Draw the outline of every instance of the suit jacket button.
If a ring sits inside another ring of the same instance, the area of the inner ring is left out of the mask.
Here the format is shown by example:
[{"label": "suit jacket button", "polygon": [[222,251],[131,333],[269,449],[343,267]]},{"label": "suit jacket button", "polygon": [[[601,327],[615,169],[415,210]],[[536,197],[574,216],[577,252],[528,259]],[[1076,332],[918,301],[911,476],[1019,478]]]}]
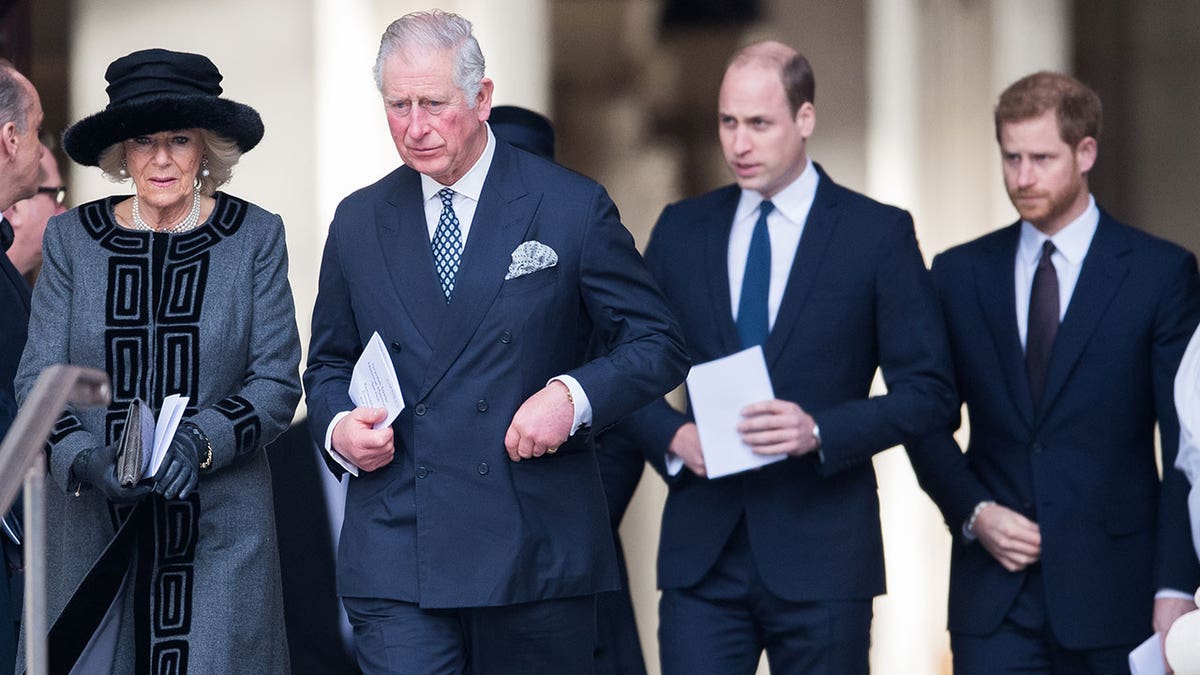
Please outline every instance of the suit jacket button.
[{"label": "suit jacket button", "polygon": [[1040,454],[1043,449],[1043,445],[1039,442],[1035,442],[1032,446],[1032,451],[1036,454]]},{"label": "suit jacket button", "polygon": [[481,476],[486,475],[489,471],[489,465],[485,462],[480,462],[477,467],[477,471]]},{"label": "suit jacket button", "polygon": [[392,341],[390,345],[392,350],[397,353],[401,352],[402,350],[400,343],[396,341]]},{"label": "suit jacket button", "polygon": [[422,416],[426,414],[426,407],[424,403],[420,403],[415,406],[414,412],[418,416]]},{"label": "suit jacket button", "polygon": [[478,401],[476,406],[478,411],[482,413],[488,411],[489,405],[486,399],[482,399]]},{"label": "suit jacket button", "polygon": [[510,344],[512,337],[510,331],[503,331],[500,337],[500,342],[504,344]]},{"label": "suit jacket button", "polygon": [[428,474],[427,468],[423,466],[418,466],[416,473],[417,478],[422,479],[426,478]]}]

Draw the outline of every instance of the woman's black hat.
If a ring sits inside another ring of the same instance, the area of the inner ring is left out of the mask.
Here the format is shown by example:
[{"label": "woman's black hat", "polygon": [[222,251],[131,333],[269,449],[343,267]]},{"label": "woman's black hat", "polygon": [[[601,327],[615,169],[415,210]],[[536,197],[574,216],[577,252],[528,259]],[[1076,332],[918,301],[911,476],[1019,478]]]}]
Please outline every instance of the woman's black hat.
[{"label": "woman's black hat", "polygon": [[131,53],[112,62],[105,73],[109,102],[105,109],[81,120],[67,129],[63,138],[64,149],[71,158],[82,165],[97,166],[102,152],[115,143],[139,136],[170,130],[201,128],[218,133],[234,141],[242,152],[250,151],[261,139],[265,130],[260,115],[248,105],[220,97],[222,76],[212,61],[203,55],[159,49],[148,49]]}]

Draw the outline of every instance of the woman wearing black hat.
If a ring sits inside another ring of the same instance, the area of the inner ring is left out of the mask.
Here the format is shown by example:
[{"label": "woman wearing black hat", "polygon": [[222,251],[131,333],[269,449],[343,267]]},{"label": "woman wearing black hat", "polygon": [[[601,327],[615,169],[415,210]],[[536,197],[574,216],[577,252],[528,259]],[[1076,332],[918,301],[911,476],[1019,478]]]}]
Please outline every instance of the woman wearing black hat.
[{"label": "woman wearing black hat", "polygon": [[[261,119],[251,107],[221,97],[221,74],[205,56],[156,49],[136,52],[112,62],[107,71],[109,106],[69,128],[63,147],[77,163],[99,167],[114,180],[130,179],[135,193],[89,202],[51,220],[45,235],[45,263],[35,291],[28,341],[16,382],[22,401],[42,368],[57,362],[101,368],[111,377],[113,400],[107,408],[70,410],[56,424],[47,453],[50,472],[59,489],[48,494],[48,587],[51,671],[104,672],[280,673],[288,670],[269,473],[262,447],[288,426],[299,398],[299,348],[281,218],[216,189],[227,181],[240,154],[253,148],[264,134]],[[118,448],[130,403],[139,398],[155,409],[173,393],[188,397],[185,415],[158,472],[128,487],[116,473]]]}]

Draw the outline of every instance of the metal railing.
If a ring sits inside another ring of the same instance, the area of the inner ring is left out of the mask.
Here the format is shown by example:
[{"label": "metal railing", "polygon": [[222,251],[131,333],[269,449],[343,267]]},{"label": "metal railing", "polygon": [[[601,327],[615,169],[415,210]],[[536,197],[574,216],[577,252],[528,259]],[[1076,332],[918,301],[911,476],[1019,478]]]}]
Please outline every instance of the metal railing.
[{"label": "metal railing", "polygon": [[24,617],[26,644],[26,674],[43,675],[48,671],[47,639],[48,631],[46,611],[45,503],[44,496],[46,471],[43,448],[55,423],[68,403],[84,406],[108,404],[111,393],[107,375],[98,370],[66,365],[53,365],[42,372],[0,446],[0,514],[8,511],[20,490],[24,487]]}]

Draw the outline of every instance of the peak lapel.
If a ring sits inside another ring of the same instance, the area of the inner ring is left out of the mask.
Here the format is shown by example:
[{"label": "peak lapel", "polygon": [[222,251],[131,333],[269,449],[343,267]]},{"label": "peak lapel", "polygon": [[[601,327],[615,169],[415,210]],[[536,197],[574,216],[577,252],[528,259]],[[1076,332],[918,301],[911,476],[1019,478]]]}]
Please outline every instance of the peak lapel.
[{"label": "peak lapel", "polygon": [[455,282],[451,303],[447,306],[434,345],[434,350],[417,399],[425,397],[441,378],[466,346],[499,292],[510,264],[512,251],[522,242],[532,222],[542,194],[527,190],[512,152],[506,144],[498,143],[464,247],[463,257]]},{"label": "peak lapel", "polygon": [[1066,313],[1055,339],[1048,368],[1042,409],[1039,413],[1039,418],[1051,407],[1128,272],[1128,263],[1125,257],[1129,250],[1129,244],[1109,216],[1102,211],[1099,225],[1086,255]]},{"label": "peak lapel", "polygon": [[402,169],[397,175],[398,183],[387,199],[376,204],[375,216],[380,246],[385,264],[393,282],[399,303],[412,318],[417,330],[428,345],[432,345],[441,319],[441,305],[444,301],[434,267],[431,246],[426,223],[419,174],[412,170]]},{"label": "peak lapel", "polygon": [[981,308],[996,350],[1006,384],[1020,414],[1027,423],[1033,423],[1033,406],[1017,322],[1015,300],[1015,266],[1021,224],[1017,223],[1003,230],[985,251],[984,257],[975,268],[978,303]]}]

